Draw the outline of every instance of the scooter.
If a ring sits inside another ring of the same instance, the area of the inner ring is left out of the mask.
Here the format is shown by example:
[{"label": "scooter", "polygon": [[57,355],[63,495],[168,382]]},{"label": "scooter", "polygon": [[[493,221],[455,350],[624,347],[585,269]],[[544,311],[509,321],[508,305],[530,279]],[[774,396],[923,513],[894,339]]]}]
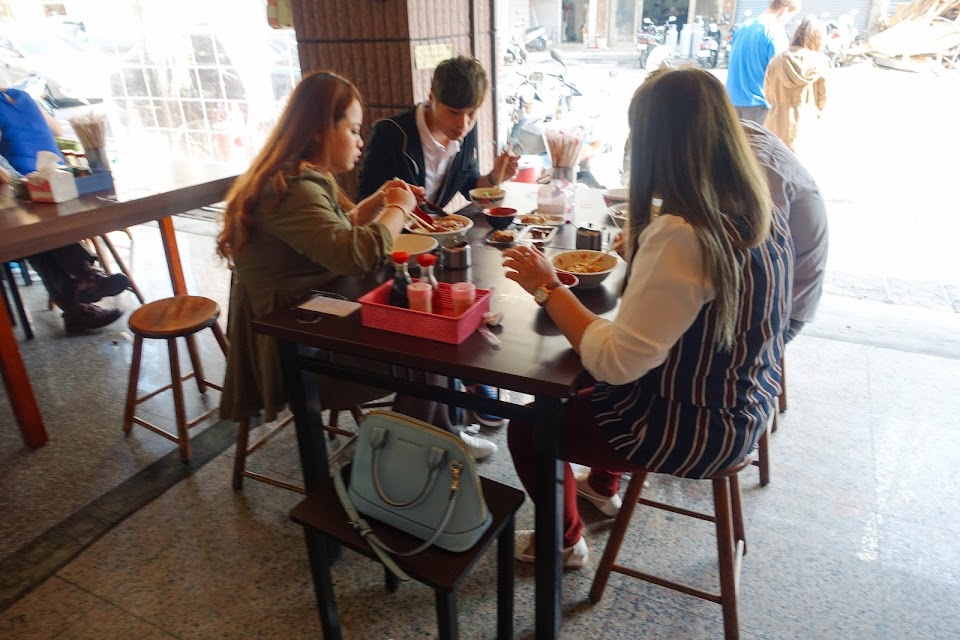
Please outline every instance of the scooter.
[{"label": "scooter", "polygon": [[706,29],[705,33],[700,42],[696,55],[698,60],[703,67],[716,68],[719,58],[721,37],[721,33],[717,22],[711,22]]},{"label": "scooter", "polygon": [[849,13],[841,15],[836,18],[829,18],[828,14],[824,15],[826,30],[826,39],[824,47],[825,52],[835,67],[842,65],[859,37],[859,31],[855,25],[854,21],[857,10],[855,9]]},{"label": "scooter", "polygon": [[[583,96],[576,85],[565,79],[566,65],[559,51],[554,49],[550,52],[552,58],[563,66],[559,74],[553,74],[534,71],[525,75],[513,94],[505,100],[513,107],[511,118],[513,125],[507,141],[522,155],[537,155],[543,158],[545,167],[549,167],[549,155],[543,136],[543,128],[546,123],[567,119],[576,98]],[[603,149],[603,143],[589,134],[593,127],[588,124],[588,134],[582,151],[578,180],[595,188],[602,188],[589,170],[589,159]]]},{"label": "scooter", "polygon": [[656,26],[650,18],[643,18],[644,28],[636,34],[637,50],[640,55],[638,62],[640,67],[649,70],[653,70],[659,67],[672,52],[672,47],[665,44],[667,32],[672,26],[675,30],[676,16],[670,16],[662,26]]}]

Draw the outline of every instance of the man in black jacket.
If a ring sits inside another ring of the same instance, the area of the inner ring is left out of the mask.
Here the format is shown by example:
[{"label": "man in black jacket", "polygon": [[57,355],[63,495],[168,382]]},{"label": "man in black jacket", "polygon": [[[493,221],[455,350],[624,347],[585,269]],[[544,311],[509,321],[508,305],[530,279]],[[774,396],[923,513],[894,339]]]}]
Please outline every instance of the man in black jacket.
[{"label": "man in black jacket", "polygon": [[386,180],[396,178],[425,187],[427,201],[443,207],[459,192],[469,199],[470,189],[495,186],[499,180],[509,180],[517,174],[519,157],[506,151],[495,158],[493,170],[487,175],[479,175],[476,123],[480,107],[486,97],[489,83],[486,73],[478,61],[472,58],[461,56],[445,60],[435,69],[428,101],[389,118],[374,123],[365,151],[358,189],[358,199],[362,200],[377,191]]},{"label": "man in black jacket", "polygon": [[[479,175],[476,123],[480,107],[488,94],[489,82],[486,72],[476,59],[460,56],[442,61],[434,71],[428,101],[398,114],[374,123],[365,150],[358,188],[358,201],[372,195],[388,180],[395,178],[424,187],[426,200],[440,207],[445,207],[458,192],[468,199],[470,189],[496,186],[500,181],[512,179],[518,171],[519,156],[506,151],[495,158],[493,170],[487,175]],[[474,413],[476,420],[486,426],[501,426],[507,422],[498,416]],[[466,384],[469,391],[485,397],[495,397],[497,393],[491,386]]]}]

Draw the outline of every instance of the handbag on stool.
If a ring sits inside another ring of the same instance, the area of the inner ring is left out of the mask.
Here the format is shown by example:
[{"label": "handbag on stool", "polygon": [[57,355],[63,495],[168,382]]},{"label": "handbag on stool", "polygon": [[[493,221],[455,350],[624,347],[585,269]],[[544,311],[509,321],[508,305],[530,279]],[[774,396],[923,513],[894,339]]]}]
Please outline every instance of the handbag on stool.
[{"label": "handbag on stool", "polygon": [[[492,524],[492,516],[484,500],[475,460],[464,442],[455,435],[426,423],[392,411],[371,411],[360,422],[355,452],[350,469],[350,486],[345,487],[339,473],[333,473],[337,494],[353,525],[385,565],[402,580],[409,579],[387,555],[408,556],[419,553],[434,545],[447,551],[462,552],[475,545]],[[425,541],[414,549],[401,551],[389,548],[378,538],[361,513]]]}]

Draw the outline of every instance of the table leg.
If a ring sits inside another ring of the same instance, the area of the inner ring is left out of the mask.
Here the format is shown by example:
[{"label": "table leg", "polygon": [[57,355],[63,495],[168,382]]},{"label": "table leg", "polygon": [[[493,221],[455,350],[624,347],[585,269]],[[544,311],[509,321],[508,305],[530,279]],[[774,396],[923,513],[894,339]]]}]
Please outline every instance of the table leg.
[{"label": "table leg", "polygon": [[537,550],[535,568],[536,589],[535,593],[536,611],[535,628],[537,640],[551,640],[559,637],[561,621],[562,535],[562,515],[563,467],[559,457],[559,431],[562,427],[562,403],[557,399],[537,397],[535,403],[534,444],[537,453],[535,497],[535,545]]},{"label": "table leg", "polygon": [[328,552],[328,538],[309,527],[305,527],[305,534],[310,566],[314,584],[323,635],[324,640],[340,640],[342,636],[330,569],[332,560]]},{"label": "table leg", "polygon": [[509,640],[513,638],[514,575],[514,557],[515,517],[511,514],[498,538],[497,545],[497,570],[498,574],[497,603],[498,612],[497,633],[498,640]]},{"label": "table leg", "polygon": [[322,419],[316,374],[300,370],[297,344],[286,341],[279,341],[280,356],[291,410],[293,412],[305,489],[308,496],[323,483],[331,483],[325,436]]},{"label": "table leg", "polygon": [[33,448],[37,448],[45,444],[48,438],[29,378],[22,360],[10,320],[5,313],[0,313],[0,370],[13,411],[15,419],[20,429],[24,443]]},{"label": "table leg", "polygon": [[187,290],[178,247],[176,239],[172,217],[168,216],[159,220],[159,225],[161,237],[173,289],[174,295],[187,295]]}]

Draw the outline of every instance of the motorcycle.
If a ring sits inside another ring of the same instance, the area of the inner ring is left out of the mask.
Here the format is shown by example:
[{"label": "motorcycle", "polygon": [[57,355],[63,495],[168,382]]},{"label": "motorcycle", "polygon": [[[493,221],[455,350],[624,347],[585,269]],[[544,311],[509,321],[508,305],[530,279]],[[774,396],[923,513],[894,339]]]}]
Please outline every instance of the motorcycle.
[{"label": "motorcycle", "polygon": [[696,55],[698,60],[703,67],[716,68],[719,60],[720,44],[722,37],[719,26],[716,22],[712,22],[705,28],[705,33],[700,42]]},{"label": "motorcycle", "polygon": [[667,32],[672,26],[675,30],[676,16],[669,16],[664,25],[658,26],[649,18],[643,18],[643,29],[636,33],[636,47],[639,54],[638,65],[642,68],[649,70],[657,69],[672,52],[672,47],[665,44]]},{"label": "motorcycle", "polygon": [[[512,107],[511,119],[513,123],[507,142],[522,155],[537,155],[543,158],[545,167],[550,167],[550,158],[543,136],[544,125],[568,118],[576,98],[583,96],[575,84],[565,79],[566,65],[559,51],[553,49],[550,53],[552,58],[562,66],[560,73],[545,73],[541,71],[532,71],[526,74],[516,71],[522,78],[515,91],[505,99]],[[580,161],[580,169],[577,180],[595,188],[603,188],[589,170],[590,159],[603,149],[603,142],[591,136],[592,126],[587,122],[588,131]],[[577,122],[583,122],[584,118],[579,118]]]}]

